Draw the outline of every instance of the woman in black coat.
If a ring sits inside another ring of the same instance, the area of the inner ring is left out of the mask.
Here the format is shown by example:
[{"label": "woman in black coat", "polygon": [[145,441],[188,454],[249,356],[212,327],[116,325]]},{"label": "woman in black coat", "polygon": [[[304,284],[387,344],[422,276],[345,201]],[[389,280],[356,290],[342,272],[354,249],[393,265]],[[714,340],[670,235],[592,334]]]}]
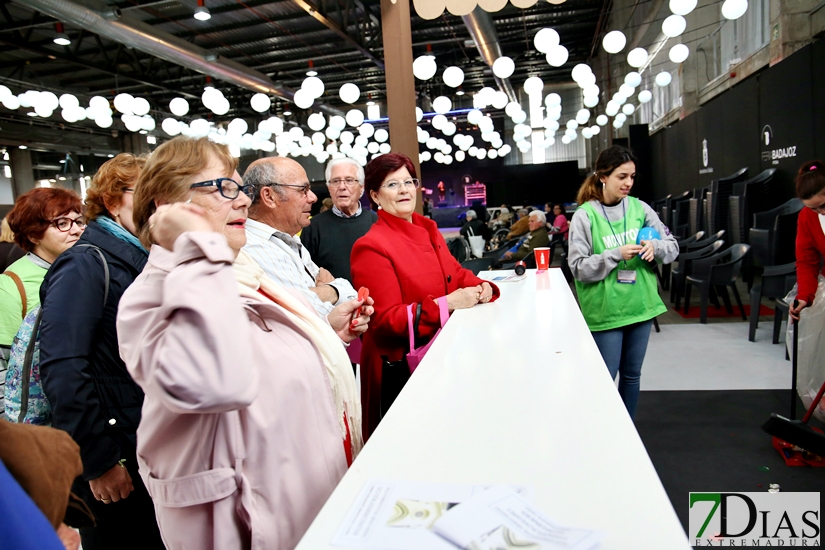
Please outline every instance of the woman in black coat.
[{"label": "woman in black coat", "polygon": [[139,476],[136,458],[136,432],[140,421],[143,392],[130,376],[119,354],[116,327],[116,315],[120,298],[144,267],[149,255],[136,238],[132,214],[132,194],[145,159],[122,153],[104,164],[96,175],[86,198],[87,229],[75,247],[60,255],[52,265],[41,287],[42,319],[40,331],[40,369],[43,388],[52,408],[53,426],[68,432],[79,446],[84,470],[72,489],[88,503],[98,523],[94,528],[81,529],[83,550],[118,548],[164,549],[155,518],[153,504]]}]

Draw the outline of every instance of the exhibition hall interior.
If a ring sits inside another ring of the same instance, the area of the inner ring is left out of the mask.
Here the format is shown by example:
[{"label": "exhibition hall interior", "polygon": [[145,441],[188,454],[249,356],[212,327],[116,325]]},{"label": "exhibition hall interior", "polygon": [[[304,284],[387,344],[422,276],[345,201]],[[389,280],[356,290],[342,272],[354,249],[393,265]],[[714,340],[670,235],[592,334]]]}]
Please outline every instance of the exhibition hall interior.
[{"label": "exhibition hall interior", "polygon": [[814,0],[0,0],[0,519],[0,538],[15,548],[343,548],[403,550],[466,548],[669,549],[709,546],[818,546],[825,463],[825,2]]}]

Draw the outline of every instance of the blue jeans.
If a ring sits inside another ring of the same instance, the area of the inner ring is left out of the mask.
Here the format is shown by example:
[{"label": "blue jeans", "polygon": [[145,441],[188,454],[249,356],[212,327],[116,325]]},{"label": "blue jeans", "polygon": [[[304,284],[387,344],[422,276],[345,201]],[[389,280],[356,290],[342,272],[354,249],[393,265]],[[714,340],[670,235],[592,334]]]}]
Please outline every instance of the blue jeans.
[{"label": "blue jeans", "polygon": [[591,333],[608,368],[611,378],[615,380],[616,375],[620,373],[619,392],[629,414],[634,418],[639,395],[641,371],[649,339],[652,324],[652,320],[648,320],[615,329]]}]

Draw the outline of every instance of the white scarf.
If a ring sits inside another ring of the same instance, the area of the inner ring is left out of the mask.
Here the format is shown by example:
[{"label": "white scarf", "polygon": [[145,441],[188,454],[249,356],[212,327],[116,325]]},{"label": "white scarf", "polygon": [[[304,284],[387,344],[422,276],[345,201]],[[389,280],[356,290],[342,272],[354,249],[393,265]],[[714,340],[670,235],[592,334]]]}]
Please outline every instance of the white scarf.
[{"label": "white scarf", "polygon": [[[350,434],[353,461],[363,446],[361,404],[356,388],[350,360],[339,337],[328,323],[320,318],[314,310],[305,306],[295,297],[266,276],[262,268],[241,250],[233,266],[241,295],[262,301],[266,298],[256,291],[260,289],[278,305],[282,307],[286,315],[307,335],[322,357],[334,398],[337,418],[341,430],[342,440],[346,440],[348,424]],[[347,424],[343,420],[346,414]]]}]

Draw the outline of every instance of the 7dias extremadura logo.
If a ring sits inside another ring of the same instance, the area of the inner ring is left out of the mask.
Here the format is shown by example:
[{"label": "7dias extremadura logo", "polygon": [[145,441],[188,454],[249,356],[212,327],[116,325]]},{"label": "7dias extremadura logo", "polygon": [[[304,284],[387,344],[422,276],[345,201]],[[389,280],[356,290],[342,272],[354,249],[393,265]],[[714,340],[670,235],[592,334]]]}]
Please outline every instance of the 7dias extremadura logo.
[{"label": "7dias extremadura logo", "polygon": [[694,547],[820,547],[820,492],[798,492],[776,493],[761,492],[757,493],[689,493],[689,540]]}]

